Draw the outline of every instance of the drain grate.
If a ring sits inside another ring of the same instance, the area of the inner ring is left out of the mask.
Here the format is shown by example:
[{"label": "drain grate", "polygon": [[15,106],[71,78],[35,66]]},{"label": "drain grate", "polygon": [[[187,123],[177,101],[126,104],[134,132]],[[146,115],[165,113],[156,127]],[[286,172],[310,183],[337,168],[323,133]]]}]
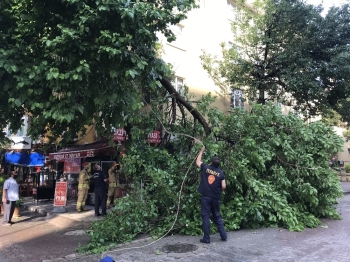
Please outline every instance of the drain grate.
[{"label": "drain grate", "polygon": [[191,244],[170,244],[172,245],[167,245],[163,246],[162,250],[166,253],[185,253],[197,250],[199,248],[195,245]]}]

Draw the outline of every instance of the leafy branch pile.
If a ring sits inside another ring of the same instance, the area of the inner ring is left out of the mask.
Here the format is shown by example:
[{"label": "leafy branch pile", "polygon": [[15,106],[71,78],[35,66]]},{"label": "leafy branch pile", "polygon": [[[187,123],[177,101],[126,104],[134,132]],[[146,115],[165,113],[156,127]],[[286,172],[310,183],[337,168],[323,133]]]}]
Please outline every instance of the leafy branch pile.
[{"label": "leafy branch pile", "polygon": [[[266,106],[254,105],[252,111],[238,110],[227,116],[208,106],[212,99],[208,95],[199,102],[198,110],[207,117],[213,131],[203,142],[207,148],[203,161],[208,162],[212,155],[218,154],[222,160],[222,167],[225,172],[228,187],[222,198],[222,213],[227,230],[262,227],[279,226],[295,231],[300,231],[307,227],[314,227],[320,224],[319,217],[340,218],[334,207],[342,193],[338,178],[329,167],[329,156],[341,150],[342,140],[333,132],[331,127],[319,122],[306,125],[297,115],[283,115],[278,107],[271,105]],[[132,127],[133,139],[124,164],[129,178],[133,181],[130,195],[118,201],[117,205],[104,221],[95,222],[92,226],[90,243],[82,249],[86,251],[99,252],[119,243],[129,241],[140,233],[149,233],[156,238],[168,232],[192,235],[202,234],[199,208],[200,196],[197,192],[199,173],[193,162],[201,145],[195,144],[188,137],[176,135],[156,147],[151,147],[141,138],[158,122],[153,114],[142,113],[144,121]],[[177,117],[175,123],[171,124],[171,106],[162,119],[166,128],[174,133],[183,133],[200,138],[204,129],[189,117]],[[176,220],[178,201],[181,192],[179,212]],[[179,121],[186,121],[182,126],[175,124]],[[181,185],[185,178],[185,182],[181,191]]]}]

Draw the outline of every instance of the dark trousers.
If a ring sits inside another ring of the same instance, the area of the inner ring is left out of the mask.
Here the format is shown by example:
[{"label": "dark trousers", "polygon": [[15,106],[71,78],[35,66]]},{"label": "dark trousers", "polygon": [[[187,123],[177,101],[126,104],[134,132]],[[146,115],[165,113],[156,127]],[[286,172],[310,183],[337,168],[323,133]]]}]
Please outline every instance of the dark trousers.
[{"label": "dark trousers", "polygon": [[3,203],[4,211],[3,224],[10,223],[13,215],[14,214],[14,210],[16,205],[16,201],[9,201],[8,205],[7,203]]},{"label": "dark trousers", "polygon": [[202,196],[201,201],[201,212],[203,231],[204,231],[204,235],[203,239],[206,241],[210,241],[210,214],[212,214],[212,219],[217,228],[221,238],[226,240],[227,236],[227,235],[225,231],[222,219],[220,215],[220,200],[212,199],[214,198],[206,197]]},{"label": "dark trousers", "polygon": [[100,214],[99,211],[100,205],[102,209],[102,215],[105,215],[106,213],[106,209],[107,193],[104,189],[104,191],[97,191],[96,189],[95,194],[95,215],[99,215]]}]

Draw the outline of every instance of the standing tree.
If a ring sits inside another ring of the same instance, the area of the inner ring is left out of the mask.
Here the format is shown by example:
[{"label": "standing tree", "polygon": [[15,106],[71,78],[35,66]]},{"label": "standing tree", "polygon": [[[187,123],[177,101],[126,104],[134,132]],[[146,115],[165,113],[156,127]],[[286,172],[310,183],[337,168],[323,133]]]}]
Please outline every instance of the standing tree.
[{"label": "standing tree", "polygon": [[173,33],[168,29],[168,25],[177,23],[186,17],[186,13],[195,6],[195,0],[170,1],[166,0],[152,1],[108,0],[104,1],[90,0],[57,0],[53,1],[35,0],[22,1],[18,0],[5,0],[0,3],[0,85],[1,90],[0,103],[0,130],[10,122],[13,130],[20,128],[20,120],[24,113],[32,114],[31,134],[34,138],[47,133],[54,139],[63,135],[64,140],[69,141],[87,125],[95,125],[100,134],[111,132],[109,127],[134,121],[133,113],[142,107],[143,92],[166,90],[178,98],[177,103],[183,104],[202,125],[208,134],[209,128],[201,115],[181,98],[166,78],[171,73],[165,63],[157,57],[157,33],[163,33],[170,42],[175,38]]},{"label": "standing tree", "polygon": [[223,47],[223,56],[221,60],[204,53],[202,57],[204,67],[215,82],[221,85],[223,89],[239,89],[244,91],[249,100],[264,104],[268,101],[278,101],[295,109],[315,115],[331,107],[341,112],[340,107],[345,104],[344,99],[350,95],[348,67],[350,61],[349,44],[350,39],[349,30],[350,13],[349,4],[337,8],[333,7],[324,18],[321,14],[322,8],[306,4],[300,0],[256,0],[253,7],[247,7],[243,1],[238,1],[239,9],[232,24],[233,37],[235,46],[228,50]]}]

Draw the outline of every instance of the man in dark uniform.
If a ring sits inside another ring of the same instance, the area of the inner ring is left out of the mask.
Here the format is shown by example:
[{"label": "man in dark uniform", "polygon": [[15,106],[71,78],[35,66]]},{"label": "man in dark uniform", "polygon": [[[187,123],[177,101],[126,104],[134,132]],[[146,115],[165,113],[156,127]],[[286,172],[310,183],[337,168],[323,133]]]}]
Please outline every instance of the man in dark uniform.
[{"label": "man in dark uniform", "polygon": [[[106,211],[107,191],[107,183],[108,179],[107,175],[103,172],[102,173],[101,167],[97,164],[95,164],[94,167],[93,177],[95,185],[95,191],[94,189],[95,195],[95,217],[103,215],[102,216],[106,215]],[[99,209],[101,205],[102,210],[102,214],[99,213]]]},{"label": "man in dark uniform", "polygon": [[196,162],[197,166],[201,168],[201,180],[198,188],[198,192],[202,195],[201,200],[201,210],[202,224],[204,233],[204,237],[199,242],[210,244],[210,214],[212,214],[213,221],[217,227],[221,240],[225,241],[227,240],[227,236],[220,213],[220,204],[221,192],[226,189],[226,185],[224,173],[219,167],[220,163],[220,159],[217,157],[213,157],[211,161],[210,165],[203,164],[201,160],[205,147],[203,146],[198,155]]}]

